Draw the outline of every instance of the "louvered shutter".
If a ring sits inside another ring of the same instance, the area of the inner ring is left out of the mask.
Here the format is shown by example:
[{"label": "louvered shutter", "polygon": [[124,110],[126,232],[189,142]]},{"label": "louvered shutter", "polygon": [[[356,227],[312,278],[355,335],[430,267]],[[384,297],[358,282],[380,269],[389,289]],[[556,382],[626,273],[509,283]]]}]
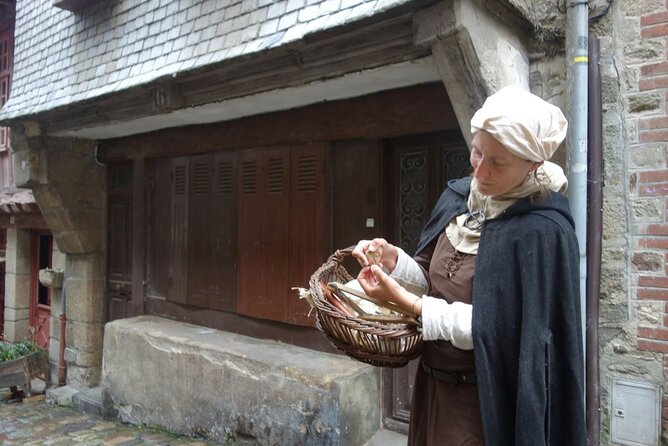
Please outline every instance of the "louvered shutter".
[{"label": "louvered shutter", "polygon": [[187,295],[187,274],[188,218],[188,157],[181,157],[173,159],[172,168],[172,194],[170,254],[169,271],[170,283],[168,299],[175,302],[186,303]]},{"label": "louvered shutter", "polygon": [[[289,286],[299,286],[308,288],[308,283],[311,275],[323,262],[326,257],[326,226],[324,193],[325,187],[324,164],[325,144],[305,144],[292,147],[291,156],[290,222],[289,257],[290,261]],[[297,298],[296,293],[292,292],[288,300],[288,322],[304,325],[314,325],[314,317],[307,317],[310,308],[306,301]]]},{"label": "louvered shutter", "polygon": [[148,180],[146,184],[148,191],[148,226],[146,230],[147,237],[146,280],[146,292],[149,297],[167,298],[170,294],[170,270],[172,229],[171,231],[173,184],[173,169],[172,160],[168,158],[160,158],[147,163]]},{"label": "louvered shutter", "polygon": [[269,319],[285,321],[287,314],[288,274],[289,177],[289,147],[278,147],[277,148],[248,150],[240,152],[240,160],[238,234],[238,262],[237,313]]},{"label": "louvered shutter", "polygon": [[235,238],[236,234],[235,165],[235,153],[217,154],[198,155],[190,158],[189,173],[188,234],[187,298],[190,305],[221,310],[234,310],[236,282],[235,266],[236,262],[236,249]]},{"label": "louvered shutter", "polygon": [[220,310],[233,311],[236,305],[236,266],[237,244],[237,221],[236,152],[216,154],[214,158],[214,202],[211,210],[214,224],[212,247],[213,252],[211,276],[214,282],[214,286],[219,292],[213,294],[209,307]]},{"label": "louvered shutter", "polygon": [[213,251],[212,246],[214,225],[212,212],[213,198],[213,155],[208,154],[189,157],[188,219],[187,256],[187,304],[206,308],[209,304],[209,296],[221,290],[216,290],[212,278],[214,271],[212,263],[213,259]]}]

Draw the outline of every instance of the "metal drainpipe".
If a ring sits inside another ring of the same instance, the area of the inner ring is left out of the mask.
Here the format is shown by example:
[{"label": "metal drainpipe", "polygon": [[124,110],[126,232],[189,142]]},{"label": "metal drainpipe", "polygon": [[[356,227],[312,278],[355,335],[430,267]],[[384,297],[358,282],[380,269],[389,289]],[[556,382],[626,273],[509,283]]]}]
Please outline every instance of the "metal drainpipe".
[{"label": "metal drainpipe", "polygon": [[58,379],[58,386],[64,386],[66,382],[66,368],[64,356],[66,341],[66,277],[64,274],[63,281],[63,287],[61,293],[61,302],[59,318],[60,336],[59,348]]},{"label": "metal drainpipe", "polygon": [[567,7],[566,54],[569,69],[567,73],[567,86],[569,90],[569,146],[568,171],[570,204],[579,245],[579,259],[582,330],[583,348],[586,352],[585,339],[586,319],[586,252],[587,204],[587,128],[588,52],[588,1],[569,0]]},{"label": "metal drainpipe", "polygon": [[587,425],[589,445],[600,445],[600,416],[599,345],[598,330],[600,282],[602,243],[603,163],[601,87],[599,60],[599,39],[592,37],[589,41],[589,86],[588,175],[589,179],[588,194],[587,267],[587,286],[586,303],[587,307],[586,370],[587,396],[586,394]]}]

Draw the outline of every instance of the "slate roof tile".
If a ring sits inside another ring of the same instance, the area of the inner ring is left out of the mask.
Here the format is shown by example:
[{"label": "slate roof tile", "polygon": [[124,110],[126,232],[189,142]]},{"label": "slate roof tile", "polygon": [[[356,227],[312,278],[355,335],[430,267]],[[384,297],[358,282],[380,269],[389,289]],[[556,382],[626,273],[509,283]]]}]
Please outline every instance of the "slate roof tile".
[{"label": "slate roof tile", "polygon": [[88,8],[80,15],[51,6],[51,1],[17,0],[14,74],[11,97],[0,113],[0,118],[12,118],[45,111],[74,102],[140,85],[153,79],[277,46],[303,38],[307,34],[355,21],[411,0],[119,0]]}]

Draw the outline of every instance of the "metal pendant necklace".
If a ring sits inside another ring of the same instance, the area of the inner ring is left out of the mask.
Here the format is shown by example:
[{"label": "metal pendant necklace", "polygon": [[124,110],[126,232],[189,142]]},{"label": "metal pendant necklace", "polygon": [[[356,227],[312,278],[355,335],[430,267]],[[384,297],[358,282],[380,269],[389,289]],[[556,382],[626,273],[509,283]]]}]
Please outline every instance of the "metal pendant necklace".
[{"label": "metal pendant necklace", "polygon": [[474,194],[473,197],[478,201],[479,209],[474,211],[469,210],[466,215],[463,225],[468,229],[476,231],[481,229],[486,219],[485,213],[486,203],[481,203],[481,202],[478,196]]}]

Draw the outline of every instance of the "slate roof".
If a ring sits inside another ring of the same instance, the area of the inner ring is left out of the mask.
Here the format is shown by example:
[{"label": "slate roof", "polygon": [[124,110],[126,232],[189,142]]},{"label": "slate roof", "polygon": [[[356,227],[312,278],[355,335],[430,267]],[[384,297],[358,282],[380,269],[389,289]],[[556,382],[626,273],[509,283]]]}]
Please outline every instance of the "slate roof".
[{"label": "slate roof", "polygon": [[51,1],[17,0],[14,69],[10,99],[0,113],[0,120],[26,116],[144,84],[160,77],[172,75],[242,55],[246,55],[301,39],[308,34],[355,21],[405,3],[411,0],[126,0],[102,1],[78,14],[52,7]]}]

